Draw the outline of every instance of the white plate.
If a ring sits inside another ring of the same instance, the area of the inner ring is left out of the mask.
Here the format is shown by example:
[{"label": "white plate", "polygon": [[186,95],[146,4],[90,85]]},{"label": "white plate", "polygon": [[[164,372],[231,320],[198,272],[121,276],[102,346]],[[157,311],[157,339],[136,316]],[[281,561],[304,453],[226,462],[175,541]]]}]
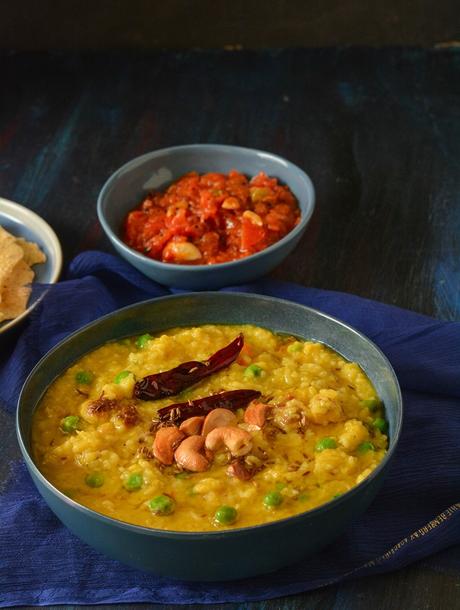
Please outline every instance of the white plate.
[{"label": "white plate", "polygon": [[[62,266],[62,252],[60,243],[53,229],[39,216],[34,212],[23,206],[0,197],[0,225],[6,230],[17,237],[22,237],[28,240],[37,243],[44,252],[47,258],[46,262],[32,267],[35,275],[33,284],[52,284],[57,282]],[[30,312],[43,296],[43,292],[34,295],[34,290],[29,300],[28,308],[17,318],[0,323],[0,334],[20,323]]]}]

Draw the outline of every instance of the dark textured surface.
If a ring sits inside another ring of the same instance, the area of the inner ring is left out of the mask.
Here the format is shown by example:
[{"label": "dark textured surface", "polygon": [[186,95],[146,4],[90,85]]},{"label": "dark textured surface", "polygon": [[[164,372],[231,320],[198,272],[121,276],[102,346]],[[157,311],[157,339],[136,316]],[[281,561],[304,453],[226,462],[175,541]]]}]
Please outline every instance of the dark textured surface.
[{"label": "dark textured surface", "polygon": [[320,287],[348,291],[450,319],[459,318],[460,263],[459,259],[460,209],[458,198],[460,182],[460,51],[372,50],[320,50],[316,51],[165,53],[142,56],[0,55],[1,71],[9,93],[0,98],[0,191],[3,196],[30,206],[52,223],[62,239],[66,261],[82,248],[109,248],[95,217],[95,202],[99,189],[112,172],[130,158],[158,147],[191,142],[218,142],[262,148],[284,155],[309,173],[317,189],[317,210],[300,248],[275,272],[277,277]]},{"label": "dark textured surface", "polygon": [[[259,147],[285,156],[309,172],[317,189],[317,210],[304,238],[294,254],[274,273],[276,277],[308,285],[356,293],[446,319],[460,319],[460,51],[332,49],[315,51],[166,53],[137,56],[118,55],[80,56],[73,54],[30,55],[2,54],[0,64],[4,89],[0,99],[0,195],[31,207],[51,223],[62,241],[66,263],[80,250],[90,248],[111,249],[96,220],[95,203],[99,189],[113,170],[134,156],[159,147],[192,142],[218,142]],[[391,575],[381,576],[286,599],[244,606],[255,608],[329,608],[340,609],[383,608],[460,608],[460,564],[458,551],[451,550],[433,559]],[[7,441],[11,421],[5,423]]]},{"label": "dark textured surface", "polygon": [[247,48],[276,47],[310,47],[344,45],[377,45],[399,44],[428,46],[460,38],[458,0],[388,0],[382,3],[375,0],[325,0],[319,1],[289,0],[170,0],[163,2],[156,0],[22,0],[18,2],[2,0],[0,4],[0,47],[32,50],[60,48],[73,49],[142,48],[203,48],[241,45]]}]

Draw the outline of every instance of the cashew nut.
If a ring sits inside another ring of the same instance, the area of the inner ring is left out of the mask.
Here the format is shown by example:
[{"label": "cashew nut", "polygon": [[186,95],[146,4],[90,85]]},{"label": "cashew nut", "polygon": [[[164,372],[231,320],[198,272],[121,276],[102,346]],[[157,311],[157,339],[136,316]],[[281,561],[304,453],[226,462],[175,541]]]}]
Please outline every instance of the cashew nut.
[{"label": "cashew nut", "polygon": [[266,421],[267,415],[271,407],[267,404],[255,401],[252,401],[249,405],[245,411],[244,416],[244,422],[262,428]]},{"label": "cashew nut", "polygon": [[159,428],[156,434],[153,445],[153,451],[154,455],[162,464],[167,465],[173,464],[174,458],[174,451],[185,436],[185,434],[176,427],[167,427]]},{"label": "cashew nut", "polygon": [[247,431],[235,426],[224,426],[222,427],[216,428],[207,435],[205,444],[206,448],[212,451],[215,451],[225,447],[229,450],[234,457],[246,455],[252,449],[252,437]]},{"label": "cashew nut", "polygon": [[207,470],[209,466],[209,461],[202,452],[204,450],[205,440],[203,436],[193,435],[184,439],[174,453],[174,457],[177,463],[183,468],[192,472],[202,472]]},{"label": "cashew nut", "polygon": [[195,416],[187,419],[180,424],[179,429],[187,435],[187,436],[198,435],[201,433],[202,427],[205,420],[205,416]]},{"label": "cashew nut", "polygon": [[217,408],[208,413],[205,419],[202,430],[202,435],[205,437],[213,430],[216,428],[226,426],[237,426],[237,419],[234,413],[228,409],[222,408]]}]

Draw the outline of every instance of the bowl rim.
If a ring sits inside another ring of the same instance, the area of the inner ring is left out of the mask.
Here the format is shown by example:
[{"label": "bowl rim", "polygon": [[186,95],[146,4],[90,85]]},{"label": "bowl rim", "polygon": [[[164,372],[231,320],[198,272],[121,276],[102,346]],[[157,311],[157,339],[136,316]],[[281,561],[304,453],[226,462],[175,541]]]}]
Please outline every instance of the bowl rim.
[{"label": "bowl rim", "polygon": [[[283,157],[267,151],[238,146],[219,144],[202,144],[198,143],[170,147],[154,150],[134,158],[124,164],[112,173],[100,190],[97,200],[97,213],[99,221],[105,233],[114,244],[140,263],[148,263],[151,267],[166,271],[182,271],[186,270],[195,273],[206,270],[225,270],[260,258],[275,251],[301,235],[306,228],[314,212],[316,200],[315,188],[311,179],[307,173],[297,165]],[[182,151],[199,151],[204,149],[218,151],[238,151],[255,154],[281,163],[295,170],[303,181],[308,194],[307,201],[307,210],[304,214],[300,204],[298,203],[301,214],[299,223],[281,239],[260,251],[242,258],[221,263],[190,265],[167,263],[148,257],[127,245],[112,228],[105,216],[104,203],[109,191],[121,173],[131,169],[131,167],[157,157]]]},{"label": "bowl rim", "polygon": [[[62,248],[59,240],[53,228],[40,216],[32,210],[22,205],[10,200],[0,197],[0,212],[23,224],[45,243],[52,254],[52,259],[50,262],[50,272],[51,276],[47,284],[54,284],[57,282],[62,270],[63,262]],[[0,323],[0,335],[17,325],[27,317],[43,298],[44,294],[43,292],[17,317]],[[38,284],[34,279],[31,284]]]},{"label": "bowl rim", "polygon": [[[330,511],[346,499],[350,498],[371,484],[386,467],[396,451],[400,439],[403,419],[403,402],[401,390],[397,376],[387,357],[373,341],[352,326],[332,316],[314,308],[286,299],[253,293],[232,292],[231,294],[243,299],[258,299],[304,309],[341,326],[367,343],[378,352],[387,367],[397,391],[397,404],[399,408],[394,433],[389,443],[389,447],[383,459],[369,475],[351,489],[339,496],[315,508],[280,519],[260,524],[230,529],[205,531],[189,531],[158,529],[134,524],[100,513],[75,501],[55,487],[42,473],[36,464],[22,437],[20,417],[23,393],[37,371],[51,354],[59,350],[70,340],[102,322],[123,312],[143,305],[172,300],[179,300],[190,297],[227,296],[226,292],[209,291],[205,292],[192,292],[163,296],[136,302],[104,315],[83,326],[60,341],[41,358],[29,373],[21,389],[17,404],[16,415],[16,433],[20,449],[27,466],[45,487],[68,506],[87,516],[110,526],[120,527],[138,534],[145,534],[156,537],[177,539],[216,538],[244,535],[253,530],[283,527],[288,522],[296,522],[307,517]],[[32,413],[34,413],[38,404],[56,376],[48,385],[34,406]],[[82,352],[81,357],[88,352]]]}]

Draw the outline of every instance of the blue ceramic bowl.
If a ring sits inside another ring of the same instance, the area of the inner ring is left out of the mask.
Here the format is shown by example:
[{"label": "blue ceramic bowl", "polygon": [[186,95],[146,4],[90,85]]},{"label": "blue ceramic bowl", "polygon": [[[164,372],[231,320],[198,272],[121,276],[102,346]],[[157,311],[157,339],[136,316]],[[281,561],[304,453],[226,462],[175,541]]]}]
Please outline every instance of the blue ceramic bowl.
[{"label": "blue ceramic bowl", "polygon": [[[237,579],[273,571],[314,553],[337,537],[350,522],[364,511],[376,495],[395,450],[400,433],[402,417],[401,394],[395,374],[386,358],[366,337],[341,322],[310,308],[282,300],[249,294],[215,293],[210,292],[160,298],[136,304],[103,317],[70,336],[48,353],[37,365],[27,379],[20,395],[17,416],[17,432],[20,446],[29,471],[39,491],[52,510],[70,530],[87,543],[109,556],[141,569],[180,579],[205,581]],[[202,532],[184,532],[150,529],[125,523],[102,515],[78,504],[63,494],[47,481],[36,466],[31,455],[31,425],[33,412],[50,383],[80,357],[106,342],[148,332],[156,333],[172,327],[204,324],[202,323],[255,324],[283,333],[323,342],[339,352],[347,359],[360,363],[384,402],[389,426],[390,446],[385,458],[371,474],[354,489],[318,508],[289,518],[258,526],[222,531]]]},{"label": "blue ceramic bowl", "polygon": [[[165,285],[194,290],[213,289],[249,281],[268,273],[290,253],[300,240],[306,228],[314,209],[315,195],[311,180],[301,169],[281,157],[262,151],[239,147],[220,145],[197,144],[168,148],[148,153],[131,161],[116,171],[104,185],[99,195],[97,206],[99,220],[106,234],[120,255],[147,276]],[[258,253],[236,261],[211,265],[180,265],[160,262],[149,258],[127,246],[121,239],[122,224],[128,212],[138,205],[149,191],[165,189],[171,182],[191,171],[228,173],[232,168],[252,177],[262,171],[277,178],[289,187],[298,200],[301,211],[301,220],[293,230],[278,242]]]}]

